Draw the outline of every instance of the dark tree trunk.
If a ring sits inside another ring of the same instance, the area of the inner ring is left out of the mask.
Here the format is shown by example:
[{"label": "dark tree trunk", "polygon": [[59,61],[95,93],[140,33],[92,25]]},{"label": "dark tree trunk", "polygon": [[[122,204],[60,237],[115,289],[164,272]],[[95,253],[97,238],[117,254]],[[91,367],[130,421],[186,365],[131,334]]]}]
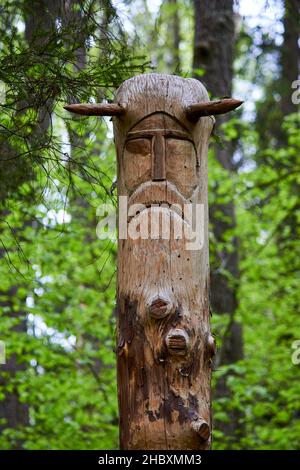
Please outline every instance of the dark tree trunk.
[{"label": "dark tree trunk", "polygon": [[281,109],[283,116],[297,111],[297,106],[292,102],[291,95],[293,90],[291,89],[292,82],[298,79],[300,55],[299,54],[299,24],[300,16],[299,12],[300,8],[300,0],[284,0],[285,10],[283,21],[284,31],[283,40],[283,44],[281,48],[281,94]]},{"label": "dark tree trunk", "polygon": [[168,53],[169,53],[169,57],[167,60],[167,66],[170,71],[174,72],[180,69],[180,56],[179,52],[180,42],[180,21],[179,17],[178,4],[177,0],[166,0],[169,7],[168,24],[168,31],[170,46]]},{"label": "dark tree trunk", "polygon": [[[284,30],[283,37],[283,41],[279,48],[275,46],[279,51],[279,76],[275,78],[266,88],[264,95],[264,100],[257,105],[257,114],[255,123],[259,136],[259,149],[263,150],[271,145],[275,148],[287,145],[287,134],[282,128],[283,119],[287,115],[291,113],[297,112],[298,105],[292,101],[292,95],[296,90],[292,87],[292,83],[298,79],[300,59],[299,38],[300,6],[300,0],[284,0],[284,11],[282,19],[282,23]],[[257,161],[262,158],[265,163],[264,157],[257,156]]]},{"label": "dark tree trunk", "polygon": [[[16,387],[11,391],[5,393],[5,398],[0,401],[0,418],[5,420],[4,424],[0,425],[0,434],[7,428],[13,428],[15,429],[21,426],[25,426],[29,424],[29,411],[27,403],[21,403],[17,387]],[[0,292],[0,309],[4,311],[9,310],[9,315],[15,317],[19,320],[16,326],[14,326],[13,331],[22,334],[26,333],[26,316],[25,312],[14,312],[13,298],[18,295],[18,286],[14,286],[5,292]],[[7,377],[9,377],[8,382],[15,378],[17,373],[25,370],[26,366],[16,354],[12,354],[7,360],[5,364],[0,365],[0,386],[5,386],[7,383]],[[20,441],[15,443],[15,448],[20,448],[22,444]],[[0,255],[4,255],[3,250],[1,250]]]},{"label": "dark tree trunk", "polygon": [[[233,66],[235,35],[233,4],[233,0],[194,0],[195,18],[194,59],[193,66],[195,71],[200,68],[205,70],[205,74],[201,80],[214,97],[231,96],[232,86]],[[223,269],[212,269],[211,276],[211,304],[214,313],[229,315],[229,325],[220,351],[218,355],[218,363],[231,364],[243,358],[242,327],[235,321],[234,316],[238,305],[237,293],[239,273],[238,260],[238,239],[234,236],[231,241],[232,251],[224,249],[219,253],[220,263]],[[235,228],[236,224],[234,202],[224,204],[213,204],[210,208],[210,217],[216,241],[220,242],[224,241],[227,232]],[[240,431],[240,414],[232,411],[229,418],[229,423],[215,423],[215,427],[222,430],[233,443],[235,434]],[[224,149],[214,148],[215,156],[224,169],[229,172],[234,171],[233,158],[233,146],[227,142]],[[230,396],[230,391],[227,386],[225,377],[218,381],[215,393],[216,397]],[[222,116],[218,121],[218,126],[227,120],[227,116]],[[218,128],[216,133],[221,134]]]}]

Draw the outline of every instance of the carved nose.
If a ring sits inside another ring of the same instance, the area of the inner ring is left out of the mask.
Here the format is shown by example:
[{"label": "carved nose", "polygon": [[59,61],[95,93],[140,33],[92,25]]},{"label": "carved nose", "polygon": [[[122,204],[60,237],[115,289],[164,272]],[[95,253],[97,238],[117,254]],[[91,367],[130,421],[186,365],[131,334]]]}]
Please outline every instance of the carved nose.
[{"label": "carved nose", "polygon": [[166,179],[165,160],[165,139],[163,135],[159,134],[152,137],[152,181],[161,181]]}]

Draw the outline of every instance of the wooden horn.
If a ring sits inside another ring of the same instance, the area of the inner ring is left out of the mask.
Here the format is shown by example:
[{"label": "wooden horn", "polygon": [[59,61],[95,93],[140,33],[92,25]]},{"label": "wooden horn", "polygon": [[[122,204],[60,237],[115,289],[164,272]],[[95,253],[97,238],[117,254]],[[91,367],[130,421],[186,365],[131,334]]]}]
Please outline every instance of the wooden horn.
[{"label": "wooden horn", "polygon": [[226,98],[216,101],[212,101],[193,104],[187,107],[186,107],[185,111],[188,119],[194,122],[198,120],[198,118],[205,116],[224,114],[235,109],[241,105],[244,102],[242,101],[231,98]]},{"label": "wooden horn", "polygon": [[72,104],[64,106],[67,111],[82,115],[91,116],[117,116],[123,114],[126,110],[118,104],[114,103],[102,103],[98,104],[84,103],[82,104]]}]

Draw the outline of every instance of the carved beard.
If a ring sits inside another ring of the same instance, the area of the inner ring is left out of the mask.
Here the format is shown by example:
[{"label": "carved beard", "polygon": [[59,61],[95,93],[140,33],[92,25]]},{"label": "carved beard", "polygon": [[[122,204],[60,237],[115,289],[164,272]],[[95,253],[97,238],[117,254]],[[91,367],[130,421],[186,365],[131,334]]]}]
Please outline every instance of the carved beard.
[{"label": "carved beard", "polygon": [[[131,299],[137,298],[137,314],[145,327],[146,335],[153,348],[154,359],[161,359],[166,353],[166,337],[171,327],[191,333],[182,333],[182,344],[174,344],[174,348],[170,347],[170,352],[181,357],[188,356],[190,345],[194,342],[195,332],[191,319],[198,317],[199,312],[193,312],[194,306],[190,304],[190,297],[200,301],[199,284],[200,273],[195,252],[186,250],[187,241],[186,234],[187,221],[183,221],[182,216],[164,204],[157,207],[144,208],[140,213],[130,219],[128,226],[128,239],[120,241],[122,252],[122,262],[119,266],[119,273],[123,279],[123,285],[122,294]],[[139,273],[129,272],[127,268],[128,259],[138,260],[139,266]],[[163,236],[162,217],[169,223],[169,232],[164,240]],[[138,236],[135,240],[130,234],[130,225],[134,224]],[[178,227],[182,228],[181,237],[177,238],[176,234],[180,233]],[[146,231],[143,235],[143,229],[137,227],[138,225],[146,227]],[[158,230],[153,229],[154,224],[158,225]],[[193,278],[189,275],[194,272]],[[195,273],[199,274],[195,278]]]},{"label": "carved beard", "polygon": [[[178,125],[165,116],[157,115],[151,117],[149,129],[144,129],[146,120],[142,121],[131,133],[134,137],[126,141],[122,160],[127,178],[123,183],[128,195],[128,237],[126,241],[121,240],[119,248],[123,252],[120,257],[119,274],[122,278],[122,294],[128,299],[137,298],[136,313],[145,329],[146,338],[149,344],[149,355],[153,354],[153,360],[166,361],[169,355],[175,355],[183,364],[188,361],[191,348],[195,349],[197,334],[200,322],[199,311],[195,311],[195,306],[190,304],[190,298],[195,299],[198,306],[203,294],[198,287],[201,277],[199,259],[193,252],[187,251],[187,243],[192,237],[192,213],[186,217],[185,207],[197,204],[200,200],[198,181],[199,164],[194,144],[188,134]],[[159,181],[151,179],[151,174],[157,176],[159,172],[153,170],[157,156],[164,159],[163,180]],[[155,131],[161,132],[166,119],[170,120],[169,128],[164,131],[163,151],[157,149],[155,142],[157,135]],[[130,258],[139,261],[139,273],[127,272],[127,263]],[[180,171],[186,171],[190,176],[185,186],[180,185]],[[165,238],[163,219],[169,224],[169,232]],[[194,325],[190,318],[196,319],[198,323]],[[154,118],[158,125],[153,125]],[[191,282],[194,277],[195,283]]]}]

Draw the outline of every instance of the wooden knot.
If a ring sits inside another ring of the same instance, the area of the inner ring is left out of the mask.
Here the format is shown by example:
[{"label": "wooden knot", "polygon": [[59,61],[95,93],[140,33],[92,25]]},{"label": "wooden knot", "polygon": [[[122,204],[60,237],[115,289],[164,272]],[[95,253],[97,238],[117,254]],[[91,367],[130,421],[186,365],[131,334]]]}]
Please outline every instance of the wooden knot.
[{"label": "wooden knot", "polygon": [[194,431],[205,441],[206,441],[209,439],[210,435],[210,429],[209,425],[203,418],[199,417],[199,418],[191,422],[191,426]]},{"label": "wooden knot", "polygon": [[187,353],[189,344],[189,337],[186,331],[182,329],[176,328],[170,330],[166,337],[166,343],[169,353],[173,355],[184,355]]},{"label": "wooden knot", "polygon": [[164,318],[170,314],[174,309],[173,303],[161,297],[156,297],[151,303],[148,307],[148,311],[151,318],[156,319],[160,319]]}]

